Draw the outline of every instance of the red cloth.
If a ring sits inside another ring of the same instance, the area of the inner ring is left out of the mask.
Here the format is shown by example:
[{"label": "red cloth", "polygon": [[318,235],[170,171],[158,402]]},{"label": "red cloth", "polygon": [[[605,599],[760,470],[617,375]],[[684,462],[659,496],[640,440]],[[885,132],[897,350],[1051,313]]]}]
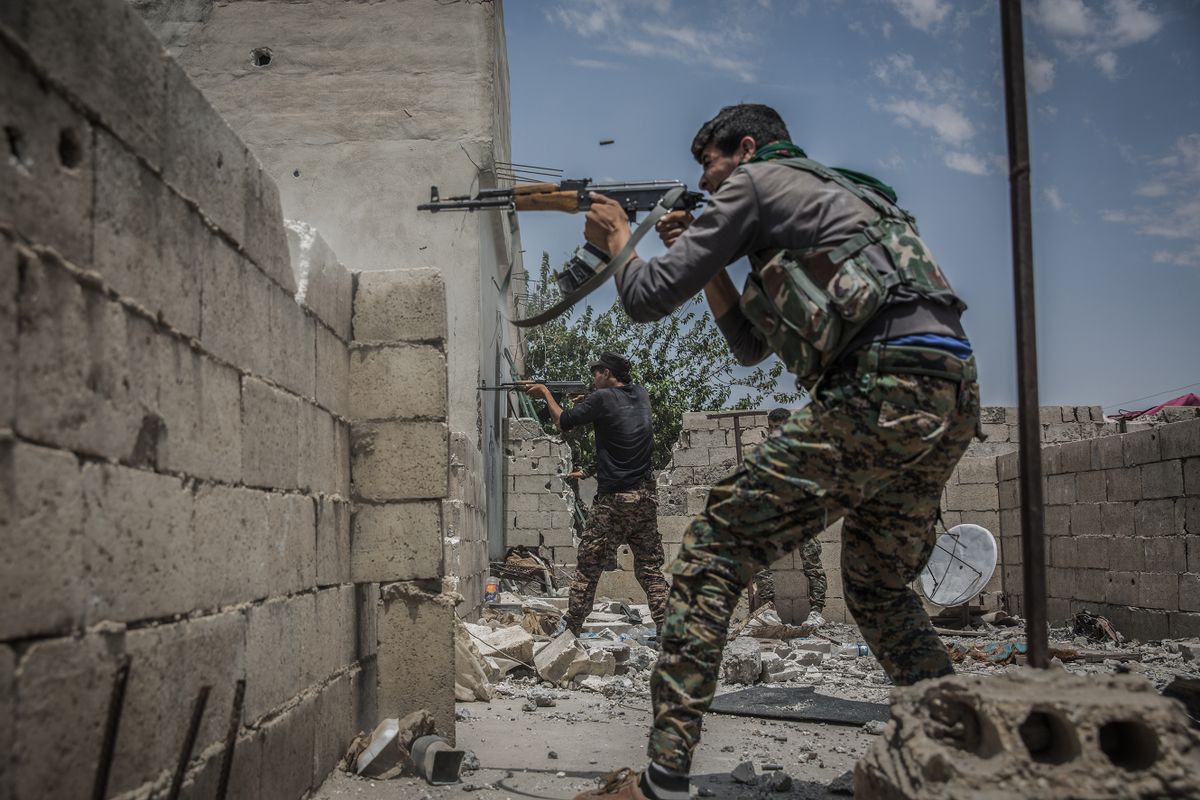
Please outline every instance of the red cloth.
[{"label": "red cloth", "polygon": [[1144,415],[1153,414],[1166,407],[1196,406],[1200,406],[1200,397],[1194,393],[1189,393],[1173,399],[1152,408],[1140,411],[1122,411],[1114,415],[1109,415],[1109,419],[1120,420],[1131,420]]}]

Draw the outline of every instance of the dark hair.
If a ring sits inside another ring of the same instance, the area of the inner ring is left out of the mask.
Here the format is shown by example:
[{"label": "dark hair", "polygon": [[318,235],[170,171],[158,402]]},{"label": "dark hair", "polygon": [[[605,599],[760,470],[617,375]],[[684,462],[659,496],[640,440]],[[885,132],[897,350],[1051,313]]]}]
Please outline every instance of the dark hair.
[{"label": "dark hair", "polygon": [[790,139],[790,135],[780,115],[771,107],[760,104],[740,104],[722,108],[718,114],[702,126],[694,138],[691,148],[694,158],[700,163],[703,151],[710,143],[726,156],[732,154],[743,137],[751,136],[760,148],[772,142]]},{"label": "dark hair", "polygon": [[776,408],[769,412],[768,417],[768,422],[782,422],[787,420],[790,416],[791,413],[788,409],[780,407],[782,408]]}]

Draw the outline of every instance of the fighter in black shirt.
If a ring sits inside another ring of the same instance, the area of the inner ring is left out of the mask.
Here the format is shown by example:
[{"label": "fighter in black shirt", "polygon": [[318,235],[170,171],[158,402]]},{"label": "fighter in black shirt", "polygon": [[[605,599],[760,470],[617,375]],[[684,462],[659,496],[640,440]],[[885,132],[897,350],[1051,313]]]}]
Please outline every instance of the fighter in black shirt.
[{"label": "fighter in black shirt", "polygon": [[566,625],[578,636],[583,624],[593,605],[597,585],[611,554],[621,543],[628,543],[633,553],[635,576],[645,591],[654,621],[660,627],[664,618],[668,587],[662,572],[664,555],[658,530],[656,488],[652,480],[651,457],[653,442],[649,396],[644,388],[630,383],[630,362],[620,355],[605,352],[591,367],[594,388],[579,405],[564,411],[543,384],[533,384],[526,390],[530,396],[544,400],[557,426],[564,432],[589,423],[594,426],[596,438],[598,490],[578,547],[576,575],[572,583]]}]

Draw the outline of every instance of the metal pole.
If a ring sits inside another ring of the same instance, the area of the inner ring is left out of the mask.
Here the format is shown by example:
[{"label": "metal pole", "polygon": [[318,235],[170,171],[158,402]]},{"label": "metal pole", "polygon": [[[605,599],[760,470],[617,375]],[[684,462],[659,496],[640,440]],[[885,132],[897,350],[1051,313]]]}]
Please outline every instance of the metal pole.
[{"label": "metal pole", "polygon": [[1010,194],[1017,357],[1020,487],[1020,513],[1024,586],[1024,608],[1029,664],[1040,669],[1048,666],[1045,550],[1035,309],[1030,190],[1030,168],[1022,23],[1022,5],[1020,0],[1001,0],[1002,43],[1005,84],[1005,99],[1010,176]]},{"label": "metal pole", "polygon": [[101,747],[101,751],[93,784],[93,800],[104,800],[106,796],[124,702],[130,669],[130,657],[126,655],[121,658],[114,678],[106,718],[106,722]]},{"label": "metal pole", "polygon": [[208,697],[211,690],[211,686],[202,686],[199,691],[194,701],[190,718],[183,745],[168,793],[168,800],[175,800],[179,798],[203,717]]}]

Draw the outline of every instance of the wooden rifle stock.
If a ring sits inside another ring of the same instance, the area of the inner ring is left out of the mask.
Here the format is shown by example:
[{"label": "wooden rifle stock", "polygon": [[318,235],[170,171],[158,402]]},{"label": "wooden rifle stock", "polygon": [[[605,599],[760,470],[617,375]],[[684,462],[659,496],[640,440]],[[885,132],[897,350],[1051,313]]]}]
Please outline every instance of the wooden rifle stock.
[{"label": "wooden rifle stock", "polygon": [[522,193],[514,197],[514,203],[517,211],[557,211],[569,213],[576,213],[579,209],[579,193],[575,191],[550,191],[538,193]]}]

